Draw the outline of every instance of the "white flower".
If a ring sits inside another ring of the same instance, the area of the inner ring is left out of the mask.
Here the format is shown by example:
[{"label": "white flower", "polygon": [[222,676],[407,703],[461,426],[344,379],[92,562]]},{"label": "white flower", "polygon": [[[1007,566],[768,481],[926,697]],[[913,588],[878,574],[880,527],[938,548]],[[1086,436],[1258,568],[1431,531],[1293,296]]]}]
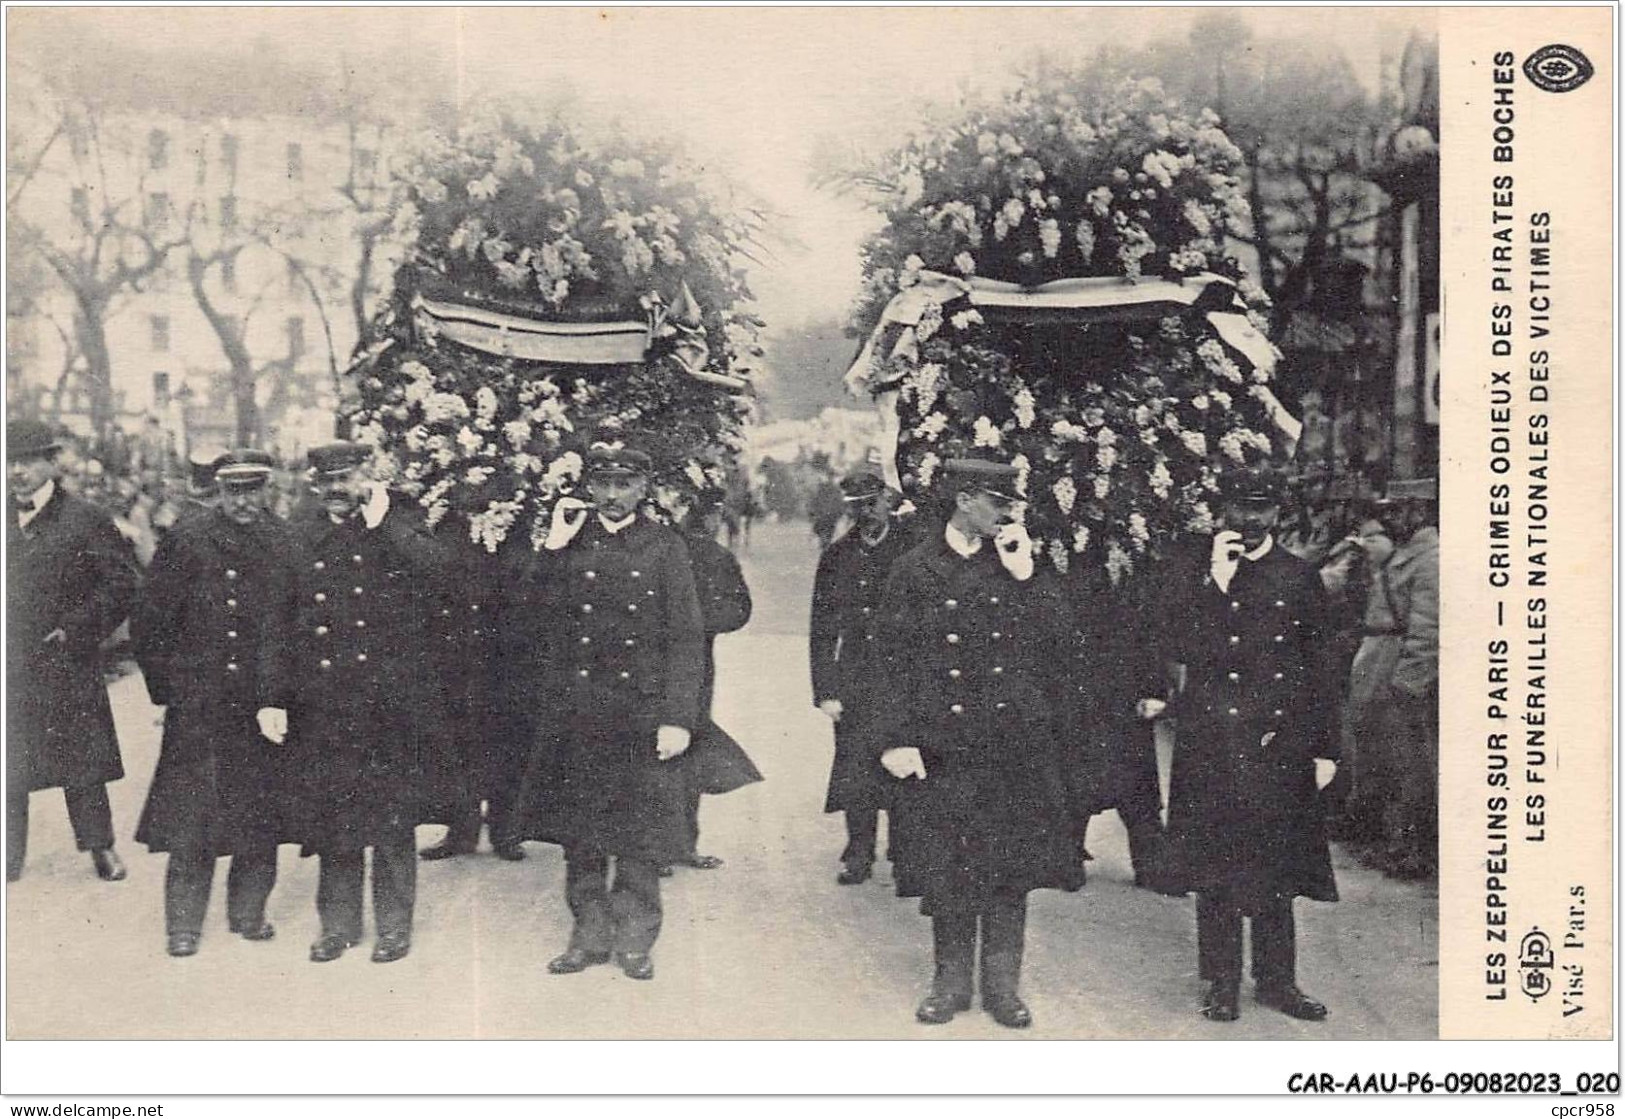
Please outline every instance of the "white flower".
[{"label": "white flower", "polygon": [[483,424],[489,424],[495,417],[498,407],[498,399],[494,390],[489,385],[483,385],[476,391],[475,404],[475,410],[478,420]]},{"label": "white flower", "polygon": [[1217,404],[1221,410],[1231,410],[1233,402],[1232,397],[1224,391],[1215,389],[1210,391],[1209,396],[1213,403]]},{"label": "white flower", "polygon": [[522,419],[509,422],[503,425],[503,434],[510,445],[515,451],[522,450],[530,440],[532,432],[531,425],[526,421]]},{"label": "white flower", "polygon": [[434,423],[466,418],[469,414],[468,404],[461,396],[451,393],[437,392],[430,395],[422,404],[426,422]]},{"label": "white flower", "polygon": [[1093,189],[1086,194],[1086,201],[1095,215],[1099,217],[1106,217],[1110,211],[1110,206],[1113,199],[1113,193],[1109,188],[1101,186]]},{"label": "white flower", "polygon": [[1146,155],[1142,161],[1142,171],[1153,179],[1165,190],[1172,187],[1174,177],[1180,173],[1181,165],[1179,158],[1166,151],[1160,150]]},{"label": "white flower", "polygon": [[1057,420],[1052,425],[1050,430],[1053,437],[1061,441],[1082,442],[1087,439],[1087,432],[1083,427],[1066,420]]},{"label": "white flower", "polygon": [[1170,493],[1173,481],[1165,460],[1159,459],[1148,475],[1149,485],[1155,495],[1162,499],[1166,499]]},{"label": "white flower", "polygon": [[[1015,486],[1017,494],[1025,497],[1030,476],[1030,463],[1026,455],[1018,453],[1011,460],[1011,464],[1018,470]],[[1018,520],[1023,520],[1027,503],[1023,502],[1015,514]]]},{"label": "white flower", "polygon": [[1092,480],[1094,495],[1097,500],[1104,500],[1108,495],[1110,488],[1110,479],[1105,475],[1095,475]]},{"label": "white flower", "polygon": [[1064,475],[1052,485],[1051,490],[1058,506],[1064,515],[1070,515],[1074,506],[1077,495],[1076,485],[1071,477]]},{"label": "white flower", "polygon": [[1146,520],[1142,513],[1136,511],[1129,513],[1128,522],[1128,529],[1131,542],[1136,551],[1144,551],[1149,539],[1149,532]]},{"label": "white flower", "polygon": [[1118,440],[1116,432],[1112,428],[1103,426],[1095,435],[1096,442],[1102,447],[1114,447]]},{"label": "white flower", "polygon": [[1083,410],[1082,417],[1085,425],[1090,428],[1099,428],[1104,422],[1105,414],[1102,408],[1096,407],[1090,407]]},{"label": "white flower", "polygon": [[1218,441],[1220,450],[1226,457],[1239,464],[1245,464],[1245,455],[1244,448],[1247,441],[1239,431],[1230,431],[1221,436]]},{"label": "white flower", "polygon": [[706,485],[706,476],[702,467],[696,461],[690,460],[685,463],[684,474],[695,487],[702,488]]},{"label": "white flower", "polygon": [[934,363],[926,363],[918,368],[910,378],[910,383],[914,391],[918,410],[922,412],[927,412],[934,407],[939,395],[943,371],[941,365]]},{"label": "white flower", "polygon": [[1098,466],[1103,473],[1111,470],[1117,461],[1118,453],[1115,446],[1103,445],[1098,448],[1096,459]]},{"label": "white flower", "polygon": [[1208,454],[1207,442],[1203,433],[1195,431],[1185,431],[1180,434],[1179,439],[1192,455],[1201,458]]},{"label": "white flower", "polygon": [[542,488],[547,492],[555,492],[568,483],[579,480],[584,462],[576,451],[568,451],[548,464],[541,482]]},{"label": "white flower", "polygon": [[995,426],[987,416],[979,416],[973,426],[973,446],[995,448],[1001,445],[1002,439],[1002,434],[997,426]]},{"label": "white flower", "polygon": [[494,467],[479,465],[469,467],[465,473],[464,478],[467,483],[474,486],[483,485],[495,472]]},{"label": "white flower", "polygon": [[1131,556],[1115,538],[1108,541],[1107,554],[1105,565],[1114,585],[1119,583],[1124,575],[1132,572],[1134,566]]},{"label": "white flower", "polygon": [[1061,233],[1059,224],[1054,218],[1047,218],[1039,223],[1039,234],[1044,257],[1053,259],[1058,254],[1061,242]]},{"label": "white flower", "polygon": [[1206,502],[1197,502],[1192,508],[1191,514],[1186,523],[1186,527],[1193,533],[1202,534],[1210,534],[1215,526],[1213,515]]},{"label": "white flower", "polygon": [[974,275],[976,271],[976,261],[969,251],[961,251],[954,259],[954,265],[959,272],[966,276]]},{"label": "white flower", "polygon": [[468,426],[464,426],[457,432],[456,439],[457,445],[467,454],[471,455],[477,452],[483,444],[483,438]]},{"label": "white flower", "polygon": [[494,197],[499,189],[500,185],[494,174],[488,173],[480,179],[470,181],[467,185],[467,192],[470,198],[477,200],[488,200]]},{"label": "white flower", "polygon": [[1048,553],[1052,563],[1058,573],[1065,575],[1069,569],[1070,559],[1065,547],[1059,540],[1050,540],[1048,547]]},{"label": "white flower", "polygon": [[939,411],[933,413],[915,427],[914,434],[934,443],[948,426],[948,416]]},{"label": "white flower", "polygon": [[921,459],[917,471],[919,484],[923,487],[929,487],[941,461],[935,453],[927,452]]},{"label": "white flower", "polygon": [[1153,427],[1140,428],[1138,435],[1141,443],[1148,447],[1154,447],[1157,445],[1159,436],[1157,430]]},{"label": "white flower", "polygon": [[1092,260],[1095,248],[1096,237],[1093,224],[1086,219],[1079,222],[1075,234],[1076,239],[1083,259],[1086,263]]},{"label": "white flower", "polygon": [[1013,408],[1019,427],[1025,430],[1031,427],[1036,418],[1036,402],[1033,394],[1028,386],[1023,386],[1016,394],[1013,401]]},{"label": "white flower", "polygon": [[900,288],[912,287],[920,281],[920,273],[924,266],[924,261],[916,254],[910,254],[905,260],[897,281]]},{"label": "white flower", "polygon": [[1074,532],[1072,542],[1073,552],[1082,553],[1087,549],[1090,538],[1090,529],[1086,526],[1078,526]]},{"label": "white flower", "polygon": [[1134,421],[1138,426],[1143,427],[1149,426],[1153,420],[1151,409],[1147,406],[1142,404],[1135,408],[1133,415]]},{"label": "white flower", "polygon": [[979,325],[985,322],[980,312],[974,309],[970,309],[953,314],[951,322],[955,329],[962,331],[973,325]]},{"label": "white flower", "polygon": [[1210,406],[1211,401],[1206,394],[1199,394],[1191,399],[1191,405],[1199,411],[1206,411]]},{"label": "white flower", "polygon": [[1208,214],[1199,202],[1194,199],[1188,199],[1184,205],[1183,212],[1186,221],[1196,232],[1200,236],[1206,237],[1211,233],[1212,225]]}]

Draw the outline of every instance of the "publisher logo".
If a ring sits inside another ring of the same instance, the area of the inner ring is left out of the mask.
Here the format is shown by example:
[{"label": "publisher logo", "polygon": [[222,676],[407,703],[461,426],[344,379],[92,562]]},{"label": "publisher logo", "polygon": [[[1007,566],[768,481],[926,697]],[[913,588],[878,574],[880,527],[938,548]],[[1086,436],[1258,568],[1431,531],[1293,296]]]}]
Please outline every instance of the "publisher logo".
[{"label": "publisher logo", "polygon": [[1550,992],[1552,986],[1550,973],[1556,962],[1550,938],[1536,926],[1522,938],[1519,956],[1520,985],[1523,993],[1533,1001],[1537,1001]]},{"label": "publisher logo", "polygon": [[1594,75],[1594,68],[1585,55],[1576,48],[1563,44],[1552,44],[1535,51],[1525,62],[1522,69],[1530,82],[1540,89],[1554,93],[1570,92],[1585,84]]}]

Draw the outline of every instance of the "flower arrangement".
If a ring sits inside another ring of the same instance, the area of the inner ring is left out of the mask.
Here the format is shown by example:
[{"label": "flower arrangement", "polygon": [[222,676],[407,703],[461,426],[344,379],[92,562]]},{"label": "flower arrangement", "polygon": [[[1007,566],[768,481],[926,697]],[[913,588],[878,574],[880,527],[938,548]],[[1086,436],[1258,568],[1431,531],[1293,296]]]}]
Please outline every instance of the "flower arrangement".
[{"label": "flower arrangement", "polygon": [[[743,444],[739,429],[748,407],[740,395],[717,386],[745,386],[761,353],[741,264],[758,231],[757,218],[667,142],[635,139],[611,129],[594,135],[559,115],[538,123],[495,112],[448,140],[428,138],[402,168],[398,229],[410,246],[389,301],[372,323],[353,369],[361,404],[349,419],[354,437],[382,448],[397,488],[417,499],[430,526],[456,512],[474,539],[492,553],[516,541],[533,548],[546,532],[554,500],[577,485],[588,443],[635,438],[654,460],[658,488],[685,495],[721,490]],[[559,330],[609,323],[634,337],[633,350],[647,348],[625,360],[528,360],[504,349],[510,323]],[[425,293],[486,311],[495,345],[464,345],[420,310]]]},{"label": "flower arrangement", "polygon": [[[1149,80],[1096,88],[1080,75],[1050,71],[1029,76],[1012,93],[961,105],[951,119],[915,137],[854,178],[874,190],[887,221],[864,247],[865,286],[854,312],[854,327],[866,333],[887,321],[903,292],[919,293],[905,345],[872,345],[849,376],[850,385],[885,396],[897,412],[897,469],[906,488],[925,489],[945,457],[978,449],[994,450],[1019,465],[1029,531],[1056,570],[1101,563],[1115,583],[1180,534],[1210,530],[1220,469],[1280,453],[1286,441],[1275,425],[1284,412],[1268,388],[1274,350],[1256,333],[1257,346],[1236,348],[1237,329],[1218,329],[1222,318],[1262,331],[1265,298],[1227,249],[1226,234],[1245,230],[1250,215],[1237,173],[1241,156],[1209,112],[1186,116]],[[987,279],[1029,291],[1052,281],[1099,278],[1143,291],[1155,281],[1197,281],[1226,295],[1218,316],[1204,303],[1140,313],[992,318],[976,306],[976,287]]]}]

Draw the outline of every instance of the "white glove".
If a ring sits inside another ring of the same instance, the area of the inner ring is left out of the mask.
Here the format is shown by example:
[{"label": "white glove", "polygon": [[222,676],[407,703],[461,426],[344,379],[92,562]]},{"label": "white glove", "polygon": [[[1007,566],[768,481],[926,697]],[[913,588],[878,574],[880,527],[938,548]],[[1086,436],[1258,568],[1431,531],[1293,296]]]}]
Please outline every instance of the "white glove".
[{"label": "white glove", "polygon": [[926,778],[926,771],[920,751],[913,747],[895,747],[882,752],[881,763],[888,773],[899,779],[905,779],[909,777]]},{"label": "white glove", "polygon": [[669,725],[663,725],[657,728],[656,752],[660,761],[669,761],[683,754],[689,747],[691,739],[691,731],[685,728]]},{"label": "white glove", "polygon": [[1146,720],[1154,720],[1163,714],[1166,710],[1168,705],[1166,701],[1158,698],[1143,698],[1136,704],[1136,713],[1139,718]]},{"label": "white glove", "polygon": [[839,722],[844,712],[843,704],[837,699],[824,700],[817,708],[834,722]]},{"label": "white glove", "polygon": [[1011,522],[1002,527],[993,538],[999,560],[1006,570],[1018,581],[1024,582],[1032,576],[1034,567],[1033,544],[1024,525],[1019,522]]},{"label": "white glove", "polygon": [[1240,558],[1245,550],[1240,533],[1233,530],[1222,530],[1214,536],[1210,556],[1210,574],[1214,582],[1223,591],[1227,591],[1229,583],[1237,568]]},{"label": "white glove", "polygon": [[360,511],[367,530],[376,529],[387,513],[390,505],[387,487],[381,482],[373,481],[367,499]]},{"label": "white glove", "polygon": [[566,547],[580,531],[588,517],[589,505],[578,497],[568,496],[559,499],[554,505],[548,534],[543,543],[545,550],[555,551]]},{"label": "white glove", "polygon": [[277,707],[263,707],[258,710],[256,717],[261,734],[273,743],[279,745],[285,742],[287,731],[287,715],[285,709]]},{"label": "white glove", "polygon": [[1318,757],[1315,761],[1315,780],[1317,790],[1323,790],[1334,778],[1337,771],[1337,763],[1333,760]]}]

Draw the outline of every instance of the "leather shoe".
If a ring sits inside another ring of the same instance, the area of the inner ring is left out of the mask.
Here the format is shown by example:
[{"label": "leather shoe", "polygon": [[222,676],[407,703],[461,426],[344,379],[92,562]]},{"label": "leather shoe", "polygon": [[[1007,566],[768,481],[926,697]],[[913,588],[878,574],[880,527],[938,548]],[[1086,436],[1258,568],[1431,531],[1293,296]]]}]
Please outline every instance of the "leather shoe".
[{"label": "leather shoe", "polygon": [[674,867],[670,864],[660,864],[657,868],[657,875],[661,878],[669,878],[674,876]]},{"label": "leather shoe", "polygon": [[106,881],[119,881],[126,878],[127,871],[120,858],[112,848],[104,848],[90,852],[97,876]]},{"label": "leather shoe", "polygon": [[188,932],[170,933],[167,938],[167,954],[172,957],[180,958],[193,956],[197,953],[200,941],[200,934]]},{"label": "leather shoe", "polygon": [[387,963],[397,961],[407,956],[411,947],[410,935],[405,933],[385,933],[379,935],[370,958],[373,963]]},{"label": "leather shoe", "polygon": [[1256,1001],[1261,1005],[1275,1009],[1295,1019],[1314,1022],[1324,1021],[1329,1013],[1325,1005],[1307,996],[1293,984],[1279,988],[1260,988],[1256,993]]},{"label": "leather shoe", "polygon": [[1013,1029],[1026,1029],[1032,1024],[1032,1016],[1030,1010],[1018,996],[1013,994],[984,995],[982,1001],[983,1010],[999,1025]]},{"label": "leather shoe", "polygon": [[1235,989],[1215,983],[1209,989],[1201,1012],[1204,1017],[1212,1021],[1236,1021],[1239,1017],[1238,994]]},{"label": "leather shoe", "polygon": [[836,880],[839,885],[845,886],[862,884],[872,877],[872,866],[864,864],[846,865],[838,875]]},{"label": "leather shoe", "polygon": [[470,846],[443,841],[439,843],[421,850],[418,857],[425,861],[436,861],[449,858],[473,854],[475,849]]},{"label": "leather shoe", "polygon": [[275,927],[271,922],[262,919],[255,923],[231,925],[231,931],[248,941],[267,941],[273,939],[275,935]]},{"label": "leather shoe", "polygon": [[607,952],[590,952],[580,948],[572,947],[563,954],[550,961],[546,967],[550,974],[560,975],[578,973],[591,966],[607,963],[611,955]]},{"label": "leather shoe", "polygon": [[694,854],[678,861],[683,865],[694,869],[707,870],[718,869],[725,865],[723,858],[715,856]]},{"label": "leather shoe", "polygon": [[654,976],[654,970],[651,957],[646,953],[619,953],[618,962],[623,972],[627,977],[637,980],[651,980]]},{"label": "leather shoe", "polygon": [[916,1012],[916,1020],[924,1024],[947,1024],[958,1012],[969,1010],[971,1003],[969,994],[950,994],[933,991],[918,1006]]},{"label": "leather shoe", "polygon": [[309,959],[313,962],[330,962],[341,957],[347,949],[355,946],[358,942],[358,938],[353,938],[338,934],[324,934],[312,944],[309,953]]},{"label": "leather shoe", "polygon": [[526,853],[521,844],[517,843],[497,845],[494,850],[495,855],[502,860],[512,862],[525,861]]}]

